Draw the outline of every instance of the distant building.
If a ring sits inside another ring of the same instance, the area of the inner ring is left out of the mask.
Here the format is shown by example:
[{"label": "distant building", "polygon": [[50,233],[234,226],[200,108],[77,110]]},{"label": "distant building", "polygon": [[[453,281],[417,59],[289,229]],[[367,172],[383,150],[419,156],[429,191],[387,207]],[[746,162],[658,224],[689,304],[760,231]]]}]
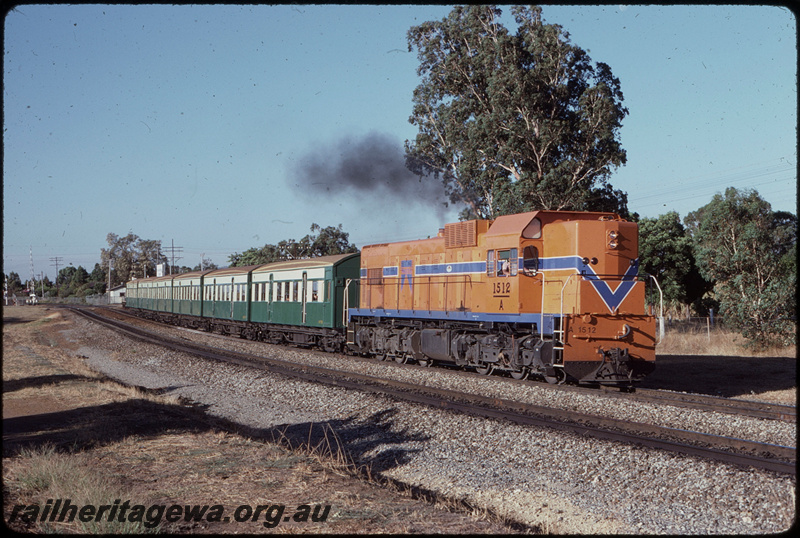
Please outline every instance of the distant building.
[{"label": "distant building", "polygon": [[121,285],[111,289],[109,293],[109,304],[123,304],[125,297],[126,287],[125,285]]}]

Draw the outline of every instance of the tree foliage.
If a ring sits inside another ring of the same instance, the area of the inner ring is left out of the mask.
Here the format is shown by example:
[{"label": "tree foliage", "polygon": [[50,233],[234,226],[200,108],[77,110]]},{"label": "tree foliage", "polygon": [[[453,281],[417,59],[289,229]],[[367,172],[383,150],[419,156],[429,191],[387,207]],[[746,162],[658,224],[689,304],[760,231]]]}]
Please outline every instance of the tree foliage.
[{"label": "tree foliage", "polygon": [[81,266],[75,267],[71,265],[60,270],[57,276],[53,295],[60,297],[83,297],[92,295],[105,293],[107,284],[106,279],[107,276],[99,264],[95,264],[94,270],[90,274],[86,269]]},{"label": "tree foliage", "polygon": [[410,28],[408,35],[409,50],[418,50],[420,84],[413,93],[413,112],[409,121],[420,129],[414,141],[406,141],[406,165],[415,173],[441,179],[452,202],[466,204],[465,217],[493,218],[499,215],[537,209],[591,210],[622,206],[622,213],[627,214],[625,196],[606,183],[612,170],[625,163],[626,155],[618,140],[618,132],[627,110],[622,105],[623,98],[619,81],[604,62],[593,65],[586,51],[570,43],[569,34],[558,25],[544,24],[540,7],[516,7],[512,9],[518,28],[513,35],[499,21],[501,10],[493,6],[455,7],[445,19]]},{"label": "tree foliage", "polygon": [[5,279],[4,286],[7,286],[8,297],[22,292],[24,286],[18,273],[12,271],[6,275],[4,274]]},{"label": "tree foliage", "polygon": [[167,263],[167,258],[161,252],[161,240],[144,240],[130,231],[126,236],[122,237],[112,233],[107,234],[108,249],[101,248],[101,266],[107,277],[110,264],[112,269],[111,276],[111,287],[126,282],[134,277],[139,278],[156,275],[156,263]]},{"label": "tree foliage", "polygon": [[757,345],[786,344],[796,342],[796,251],[797,217],[789,213],[772,211],[770,204],[760,197],[756,191],[728,188],[723,195],[716,194],[710,203],[687,216],[686,223],[694,242],[698,267],[705,278],[715,281],[715,293],[728,323]]},{"label": "tree foliage", "polygon": [[240,253],[234,253],[229,257],[230,267],[262,264],[291,259],[298,259],[358,252],[356,246],[349,243],[349,234],[343,231],[341,223],[336,227],[330,226],[323,228],[314,222],[309,230],[313,233],[305,235],[299,242],[292,239],[282,240],[277,245],[267,244],[260,248],[252,248]]},{"label": "tree foliage", "polygon": [[654,219],[644,218],[639,220],[639,242],[640,270],[656,277],[662,290],[665,306],[678,310],[681,306],[688,305],[699,299],[712,288],[712,284],[702,278],[696,265],[691,239],[681,223],[678,213],[673,211]]}]

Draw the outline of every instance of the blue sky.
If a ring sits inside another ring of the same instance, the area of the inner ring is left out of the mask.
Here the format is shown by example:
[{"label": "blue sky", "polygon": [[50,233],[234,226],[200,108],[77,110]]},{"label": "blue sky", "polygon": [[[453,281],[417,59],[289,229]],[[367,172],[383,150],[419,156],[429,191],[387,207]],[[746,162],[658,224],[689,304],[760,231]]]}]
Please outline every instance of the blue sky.
[{"label": "blue sky", "polygon": [[[337,159],[350,148],[368,156],[373,174],[395,174],[377,152],[397,152],[417,133],[409,121],[412,92],[418,82],[416,53],[409,53],[405,34],[411,26],[446,17],[449,6],[190,6],[22,5],[5,15],[4,54],[3,270],[29,278],[31,247],[35,272],[55,276],[51,258],[92,270],[109,233],[159,240],[182,247],[181,265],[197,266],[202,255],[225,267],[229,254],[308,234],[311,223],[342,226],[356,245],[428,237],[445,223],[457,220],[457,210],[443,207],[428,190],[359,189],[335,182],[321,167],[349,169]],[[650,218],[674,210],[684,217],[729,186],[755,189],[777,209],[796,212],[797,200],[797,44],[795,15],[786,8],[763,6],[544,6],[544,21],[561,25],[595,62],[606,62],[620,81],[628,110],[620,136],[629,161],[610,178],[613,186],[628,193],[630,209]],[[507,27],[515,27],[509,9],[503,9]]]}]

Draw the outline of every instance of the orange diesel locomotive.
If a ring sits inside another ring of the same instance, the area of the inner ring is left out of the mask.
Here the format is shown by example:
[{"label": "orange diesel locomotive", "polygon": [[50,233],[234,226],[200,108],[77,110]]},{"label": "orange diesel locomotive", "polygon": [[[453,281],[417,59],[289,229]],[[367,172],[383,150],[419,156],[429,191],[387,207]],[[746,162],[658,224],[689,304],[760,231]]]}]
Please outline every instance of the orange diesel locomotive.
[{"label": "orange diesel locomotive", "polygon": [[367,246],[361,252],[359,307],[348,309],[347,345],[352,352],[405,362],[412,358],[425,366],[437,360],[475,369],[483,374],[502,369],[518,380],[533,374],[553,383],[573,382],[627,385],[653,371],[655,356],[655,318],[645,312],[645,283],[638,279],[638,226],[612,213],[538,211],[483,220],[474,220],[445,225],[436,238]]}]

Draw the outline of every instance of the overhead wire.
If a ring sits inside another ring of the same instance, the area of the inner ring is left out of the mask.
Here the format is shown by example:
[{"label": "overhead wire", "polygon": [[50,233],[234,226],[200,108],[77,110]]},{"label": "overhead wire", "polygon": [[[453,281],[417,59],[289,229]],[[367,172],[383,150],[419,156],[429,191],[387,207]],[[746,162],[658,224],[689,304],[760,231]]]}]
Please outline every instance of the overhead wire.
[{"label": "overhead wire", "polygon": [[[650,191],[646,194],[629,196],[629,203],[637,208],[661,205],[684,200],[704,198],[717,192],[721,186],[737,186],[744,182],[748,182],[747,187],[770,185],[785,187],[787,193],[792,192],[796,195],[796,169],[796,165],[781,157],[776,164],[774,160],[744,165],[717,173],[705,174],[682,179],[671,183],[671,187]],[[655,198],[659,200],[653,203],[641,202]],[[689,182],[693,184],[685,187],[676,187],[676,185],[683,185]],[[756,181],[763,178],[771,178],[766,181]],[[756,165],[760,168],[753,169]]]}]

